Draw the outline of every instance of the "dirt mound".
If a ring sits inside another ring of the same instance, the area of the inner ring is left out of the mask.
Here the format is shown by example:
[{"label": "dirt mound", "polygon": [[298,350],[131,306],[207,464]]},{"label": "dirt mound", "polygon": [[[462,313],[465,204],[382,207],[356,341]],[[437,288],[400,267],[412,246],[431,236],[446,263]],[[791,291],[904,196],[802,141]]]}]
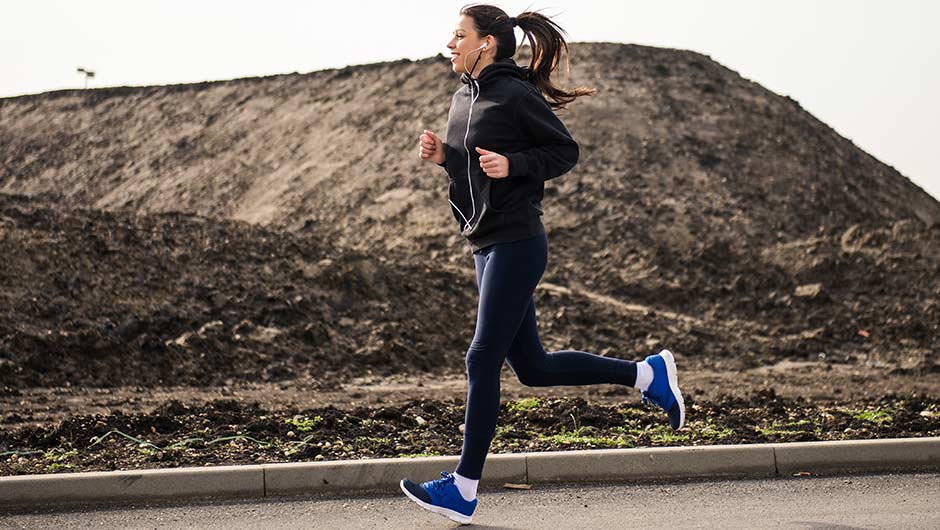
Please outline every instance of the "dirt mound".
[{"label": "dirt mound", "polygon": [[[356,375],[429,372],[454,374],[464,371],[464,353],[472,335],[476,288],[471,269],[441,266],[393,253],[375,258],[331,245],[315,233],[278,231],[240,221],[221,221],[176,213],[140,215],[125,211],[67,210],[39,199],[0,194],[0,251],[6,260],[0,271],[0,387],[71,385],[109,386],[216,385],[237,380],[279,380],[312,375],[324,385]],[[543,343],[548,350],[575,348],[632,359],[664,344],[681,353],[686,367],[719,366],[747,368],[787,359],[861,363],[919,374],[940,371],[934,346],[940,338],[940,230],[929,230],[910,220],[887,226],[860,225],[788,243],[756,248],[725,241],[704,246],[701,251],[675,256],[665,247],[653,247],[658,278],[631,279],[630,288],[610,296],[583,287],[583,276],[601,286],[623,271],[590,268],[579,278],[557,269],[536,292]]]},{"label": "dirt mound", "polygon": [[[342,245],[380,252],[466,254],[446,202],[447,179],[441,169],[417,158],[417,136],[424,127],[443,133],[451,95],[460,85],[447,59],[440,55],[418,61],[403,60],[312,72],[197,84],[59,91],[0,100],[0,191],[25,194],[57,193],[63,206],[130,208],[143,212],[182,211],[219,218],[230,218],[297,229],[310,224]],[[596,257],[604,266],[620,262],[633,251],[662,240],[681,250],[710,234],[753,242],[781,241],[813,234],[818,227],[911,218],[929,225],[940,222],[940,204],[895,170],[873,158],[801,108],[795,100],[777,95],[696,52],[610,43],[573,43],[570,78],[559,79],[564,85],[595,85],[599,95],[581,99],[560,114],[583,148],[578,167],[547,187],[545,220],[561,253],[585,255],[611,248],[613,257]],[[516,60],[526,65],[530,49],[523,47]]]},{"label": "dirt mound", "polygon": [[[560,284],[596,284],[616,299],[642,302],[660,311],[669,310],[695,318],[675,318],[678,329],[688,329],[689,336],[677,337],[674,329],[665,328],[653,336],[690,354],[709,353],[711,357],[732,357],[747,368],[771,360],[825,357],[882,364],[903,361],[906,367],[932,371],[940,364],[935,346],[940,340],[940,229],[926,229],[917,222],[904,220],[887,224],[861,223],[845,228],[819,228],[815,234],[783,243],[756,244],[709,237],[683,253],[676,252],[667,244],[654,244],[636,253],[630,263],[620,267],[594,266],[576,274],[562,268],[551,277]],[[648,254],[649,261],[636,264],[636,254]]]},{"label": "dirt mound", "polygon": [[[452,222],[442,169],[418,160],[415,141],[423,127],[443,133],[450,96],[459,85],[444,56],[416,61],[397,61],[307,73],[184,85],[60,91],[0,100],[0,193],[0,251],[0,386],[215,384],[231,379],[277,380],[307,373],[323,380],[369,373],[462,372],[477,300],[472,261]],[[678,351],[687,366],[751,367],[784,360],[831,359],[923,374],[937,371],[936,343],[940,342],[940,204],[896,171],[866,154],[798,106],[696,52],[606,43],[574,43],[569,85],[594,85],[600,92],[559,112],[583,148],[578,167],[546,186],[545,219],[550,241],[549,266],[537,295],[543,343],[547,349],[575,348],[634,359],[663,344]]]},{"label": "dirt mound", "polygon": [[330,380],[330,376],[440,369],[440,357],[451,357],[448,366],[461,362],[463,345],[456,344],[443,323],[461,318],[472,308],[453,295],[447,304],[427,305],[426,300],[455,287],[455,279],[428,266],[386,265],[384,258],[337,250],[312,232],[284,233],[239,221],[220,221],[175,213],[139,215],[129,212],[66,209],[34,199],[0,194],[0,255],[5,257],[0,273],[0,384],[42,386],[76,384],[99,386],[173,384],[212,385],[231,379],[277,380],[307,374]]}]

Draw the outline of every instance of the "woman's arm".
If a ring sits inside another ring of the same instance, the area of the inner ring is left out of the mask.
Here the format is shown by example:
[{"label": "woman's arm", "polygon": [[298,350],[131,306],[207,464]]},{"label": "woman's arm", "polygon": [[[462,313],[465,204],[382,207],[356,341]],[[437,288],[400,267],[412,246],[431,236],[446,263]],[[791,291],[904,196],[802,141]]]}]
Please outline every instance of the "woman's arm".
[{"label": "woman's arm", "polygon": [[504,155],[509,159],[509,178],[520,177],[527,175],[539,177],[546,181],[557,177],[571,170],[577,163],[579,156],[579,146],[565,126],[542,97],[532,92],[527,92],[520,100],[514,111],[514,120],[519,123],[522,131],[530,137],[535,147]]},{"label": "woman's arm", "polygon": [[444,142],[442,144],[445,157],[444,162],[437,164],[442,167],[446,168],[446,166],[448,159],[452,159],[454,155],[450,154],[454,149]]},{"label": "woman's arm", "polygon": [[[439,165],[447,171],[450,176],[458,173],[448,168],[448,164],[460,164],[466,165],[466,158],[463,153],[444,142],[442,144],[445,157],[444,162]],[[458,167],[454,165],[453,167]]]}]

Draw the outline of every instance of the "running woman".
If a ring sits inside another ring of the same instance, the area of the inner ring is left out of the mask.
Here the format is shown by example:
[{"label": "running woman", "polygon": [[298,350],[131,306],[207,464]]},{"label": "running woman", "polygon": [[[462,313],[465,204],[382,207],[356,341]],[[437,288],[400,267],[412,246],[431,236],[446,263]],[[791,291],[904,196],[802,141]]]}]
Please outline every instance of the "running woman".
[{"label": "running woman", "polygon": [[[581,96],[595,94],[594,90],[582,86],[568,92],[553,85],[549,77],[567,46],[559,26],[539,12],[527,11],[514,18],[492,5],[463,6],[449,47],[453,69],[464,85],[454,94],[448,117],[446,142],[427,129],[419,136],[419,157],[443,167],[449,177],[449,201],[461,234],[467,240],[474,259],[479,296],[475,333],[465,357],[468,386],[463,445],[458,465],[453,472],[441,471],[442,478],[419,483],[406,478],[399,483],[404,493],[422,507],[461,523],[469,523],[477,505],[476,490],[497,422],[500,402],[500,371],[505,360],[524,386],[619,384],[640,389],[644,402],[652,402],[665,410],[672,428],[681,429],[685,414],[672,354],[667,349],[636,362],[572,350],[545,352],[537,331],[534,291],[547,265],[547,238],[541,219],[544,182],[567,173],[576,165],[580,147],[553,111]],[[528,67],[519,67],[512,58],[516,50],[514,27],[518,25],[531,44],[533,60]]]}]

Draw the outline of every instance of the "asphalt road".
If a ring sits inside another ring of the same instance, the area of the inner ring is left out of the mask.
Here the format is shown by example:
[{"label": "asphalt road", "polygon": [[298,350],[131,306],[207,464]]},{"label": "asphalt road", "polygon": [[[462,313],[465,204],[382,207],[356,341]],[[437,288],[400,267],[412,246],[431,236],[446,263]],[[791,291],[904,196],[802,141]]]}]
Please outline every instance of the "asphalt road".
[{"label": "asphalt road", "polygon": [[[530,490],[491,489],[478,492],[480,501],[471,527],[506,528],[575,528],[580,530],[663,527],[688,528],[940,528],[940,473],[886,474],[811,477],[807,476],[768,479],[691,481],[633,484],[537,485]],[[0,528],[189,528],[212,529],[251,528],[452,528],[461,526],[418,507],[396,490],[387,494],[357,497],[316,496],[153,504],[129,504],[107,507],[91,506],[39,511],[0,512]]]}]

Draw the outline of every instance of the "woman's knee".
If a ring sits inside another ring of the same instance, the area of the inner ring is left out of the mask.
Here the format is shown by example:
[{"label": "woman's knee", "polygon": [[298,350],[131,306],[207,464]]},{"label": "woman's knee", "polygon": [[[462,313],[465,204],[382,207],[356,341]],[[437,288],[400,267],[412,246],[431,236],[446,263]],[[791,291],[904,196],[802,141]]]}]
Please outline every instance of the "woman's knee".
[{"label": "woman's knee", "polygon": [[520,383],[525,386],[532,387],[547,386],[548,381],[546,376],[547,372],[544,366],[538,363],[514,361],[509,364]]},{"label": "woman's knee", "polygon": [[495,373],[497,377],[503,362],[504,356],[501,356],[491,350],[481,347],[474,342],[467,352],[465,361],[467,372],[470,377],[491,375]]}]

